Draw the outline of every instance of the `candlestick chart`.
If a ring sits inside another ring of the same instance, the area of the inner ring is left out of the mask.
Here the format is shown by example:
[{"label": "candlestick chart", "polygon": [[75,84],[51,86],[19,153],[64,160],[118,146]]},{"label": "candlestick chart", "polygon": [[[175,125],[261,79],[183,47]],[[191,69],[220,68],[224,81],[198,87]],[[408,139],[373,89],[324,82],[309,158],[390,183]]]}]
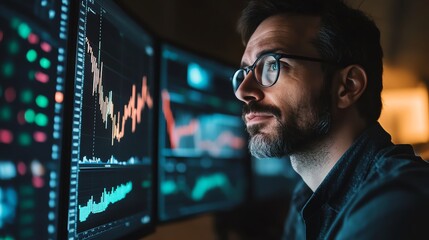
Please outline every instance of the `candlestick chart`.
[{"label": "candlestick chart", "polygon": [[[121,140],[126,143],[133,141],[151,141],[144,135],[150,131],[150,112],[153,107],[153,102],[151,94],[149,90],[147,75],[138,78],[129,80],[112,73],[112,70],[106,74],[106,69],[112,69],[105,66],[104,61],[96,57],[94,51],[88,38],[85,38],[88,67],[86,72],[91,72],[86,75],[89,85],[84,90],[84,106],[83,119],[94,124],[81,125],[83,141],[85,146],[92,146],[92,149],[82,150],[82,158],[101,159],[100,163],[104,163],[111,156],[105,155],[106,149],[110,149],[110,154],[120,161],[122,158],[121,153],[124,147],[120,146]],[[138,127],[140,134],[135,133]],[[111,83],[108,89],[109,83],[107,82],[109,78]],[[128,153],[130,149],[126,149]]]},{"label": "candlestick chart", "polygon": [[123,112],[121,117],[121,112],[115,109],[121,109],[121,107],[115,107],[112,96],[113,92],[112,90],[108,91],[108,96],[105,96],[103,82],[103,62],[98,60],[94,53],[93,49],[90,44],[89,40],[86,37],[87,51],[90,57],[91,71],[93,75],[92,88],[92,95],[93,97],[98,95],[98,106],[102,120],[106,130],[111,125],[111,144],[113,145],[116,139],[119,143],[125,134],[125,125],[129,119],[131,122],[131,133],[135,132],[136,128],[136,124],[140,124],[142,117],[142,113],[145,107],[152,108],[153,104],[153,100],[148,91],[147,80],[146,76],[142,76],[141,90],[136,97],[136,85],[132,83],[131,90],[131,95],[128,101],[123,107]]}]

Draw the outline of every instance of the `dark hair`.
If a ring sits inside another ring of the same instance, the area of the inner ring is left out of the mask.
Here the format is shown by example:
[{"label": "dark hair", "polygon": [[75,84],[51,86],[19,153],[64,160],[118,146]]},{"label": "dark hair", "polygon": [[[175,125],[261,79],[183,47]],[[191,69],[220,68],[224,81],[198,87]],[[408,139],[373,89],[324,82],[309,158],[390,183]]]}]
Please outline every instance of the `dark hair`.
[{"label": "dark hair", "polygon": [[[369,122],[377,121],[380,115],[382,106],[381,98],[383,65],[382,62],[383,53],[380,43],[380,32],[373,20],[360,10],[354,9],[348,6],[342,0],[251,0],[243,11],[238,23],[238,30],[245,46],[260,23],[270,16],[287,14],[317,16],[321,17],[321,27],[319,31],[318,36],[314,43],[320,54],[323,59],[328,59],[337,62],[340,67],[344,67],[351,64],[357,64],[363,67],[367,75],[368,80],[366,89],[360,98],[357,102],[357,108],[360,114]],[[329,66],[323,65],[325,72],[328,72]]]}]

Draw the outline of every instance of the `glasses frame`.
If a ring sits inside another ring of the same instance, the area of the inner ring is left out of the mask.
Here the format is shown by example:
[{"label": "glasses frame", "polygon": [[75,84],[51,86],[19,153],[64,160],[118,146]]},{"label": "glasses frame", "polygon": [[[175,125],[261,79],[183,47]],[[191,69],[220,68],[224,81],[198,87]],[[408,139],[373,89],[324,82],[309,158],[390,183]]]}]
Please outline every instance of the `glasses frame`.
[{"label": "glasses frame", "polygon": [[[298,55],[289,54],[281,53],[265,53],[258,57],[252,65],[241,68],[235,71],[231,78],[232,83],[233,87],[234,93],[237,91],[241,84],[249,73],[251,71],[254,77],[253,78],[261,87],[265,87],[265,88],[273,86],[277,81],[279,77],[280,73],[280,67],[278,70],[276,78],[271,85],[266,85],[262,84],[262,79],[260,80],[257,79],[257,75],[255,73],[255,69],[260,60],[268,56],[272,56],[276,60],[276,64],[278,67],[280,66],[280,59],[285,58],[300,60],[310,61],[315,62],[331,62],[320,58],[310,57]],[[244,78],[240,81],[237,80],[237,75],[243,72],[244,70]]]}]

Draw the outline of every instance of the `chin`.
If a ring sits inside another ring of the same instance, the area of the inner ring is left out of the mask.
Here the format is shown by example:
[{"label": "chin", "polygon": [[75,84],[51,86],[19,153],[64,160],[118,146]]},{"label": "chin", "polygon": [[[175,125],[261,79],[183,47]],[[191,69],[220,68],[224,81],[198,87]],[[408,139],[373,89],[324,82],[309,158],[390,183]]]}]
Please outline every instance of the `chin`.
[{"label": "chin", "polygon": [[260,134],[268,136],[273,134],[271,133],[276,133],[276,127],[271,127],[267,125],[269,124],[263,123],[255,123],[257,124],[252,124],[246,127],[247,130],[250,136],[250,137],[254,137]]},{"label": "chin", "polygon": [[280,157],[285,156],[286,152],[284,146],[278,135],[273,136],[272,134],[261,133],[257,133],[257,134],[252,135],[249,142],[249,148],[250,152],[254,157],[261,158],[265,158]]}]

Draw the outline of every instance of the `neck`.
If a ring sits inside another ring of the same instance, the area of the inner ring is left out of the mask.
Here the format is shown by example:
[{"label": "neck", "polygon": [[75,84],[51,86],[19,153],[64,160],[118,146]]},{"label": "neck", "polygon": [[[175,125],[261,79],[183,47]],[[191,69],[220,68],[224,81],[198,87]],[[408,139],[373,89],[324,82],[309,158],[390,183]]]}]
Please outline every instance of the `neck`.
[{"label": "neck", "polygon": [[363,121],[348,121],[348,123],[341,125],[336,123],[337,127],[331,129],[328,135],[322,140],[310,147],[306,151],[297,153],[290,156],[292,166],[297,173],[301,176],[304,181],[310,188],[313,192],[317,189],[333,167],[341,157],[350,147],[354,141],[362,132],[366,125]]}]

